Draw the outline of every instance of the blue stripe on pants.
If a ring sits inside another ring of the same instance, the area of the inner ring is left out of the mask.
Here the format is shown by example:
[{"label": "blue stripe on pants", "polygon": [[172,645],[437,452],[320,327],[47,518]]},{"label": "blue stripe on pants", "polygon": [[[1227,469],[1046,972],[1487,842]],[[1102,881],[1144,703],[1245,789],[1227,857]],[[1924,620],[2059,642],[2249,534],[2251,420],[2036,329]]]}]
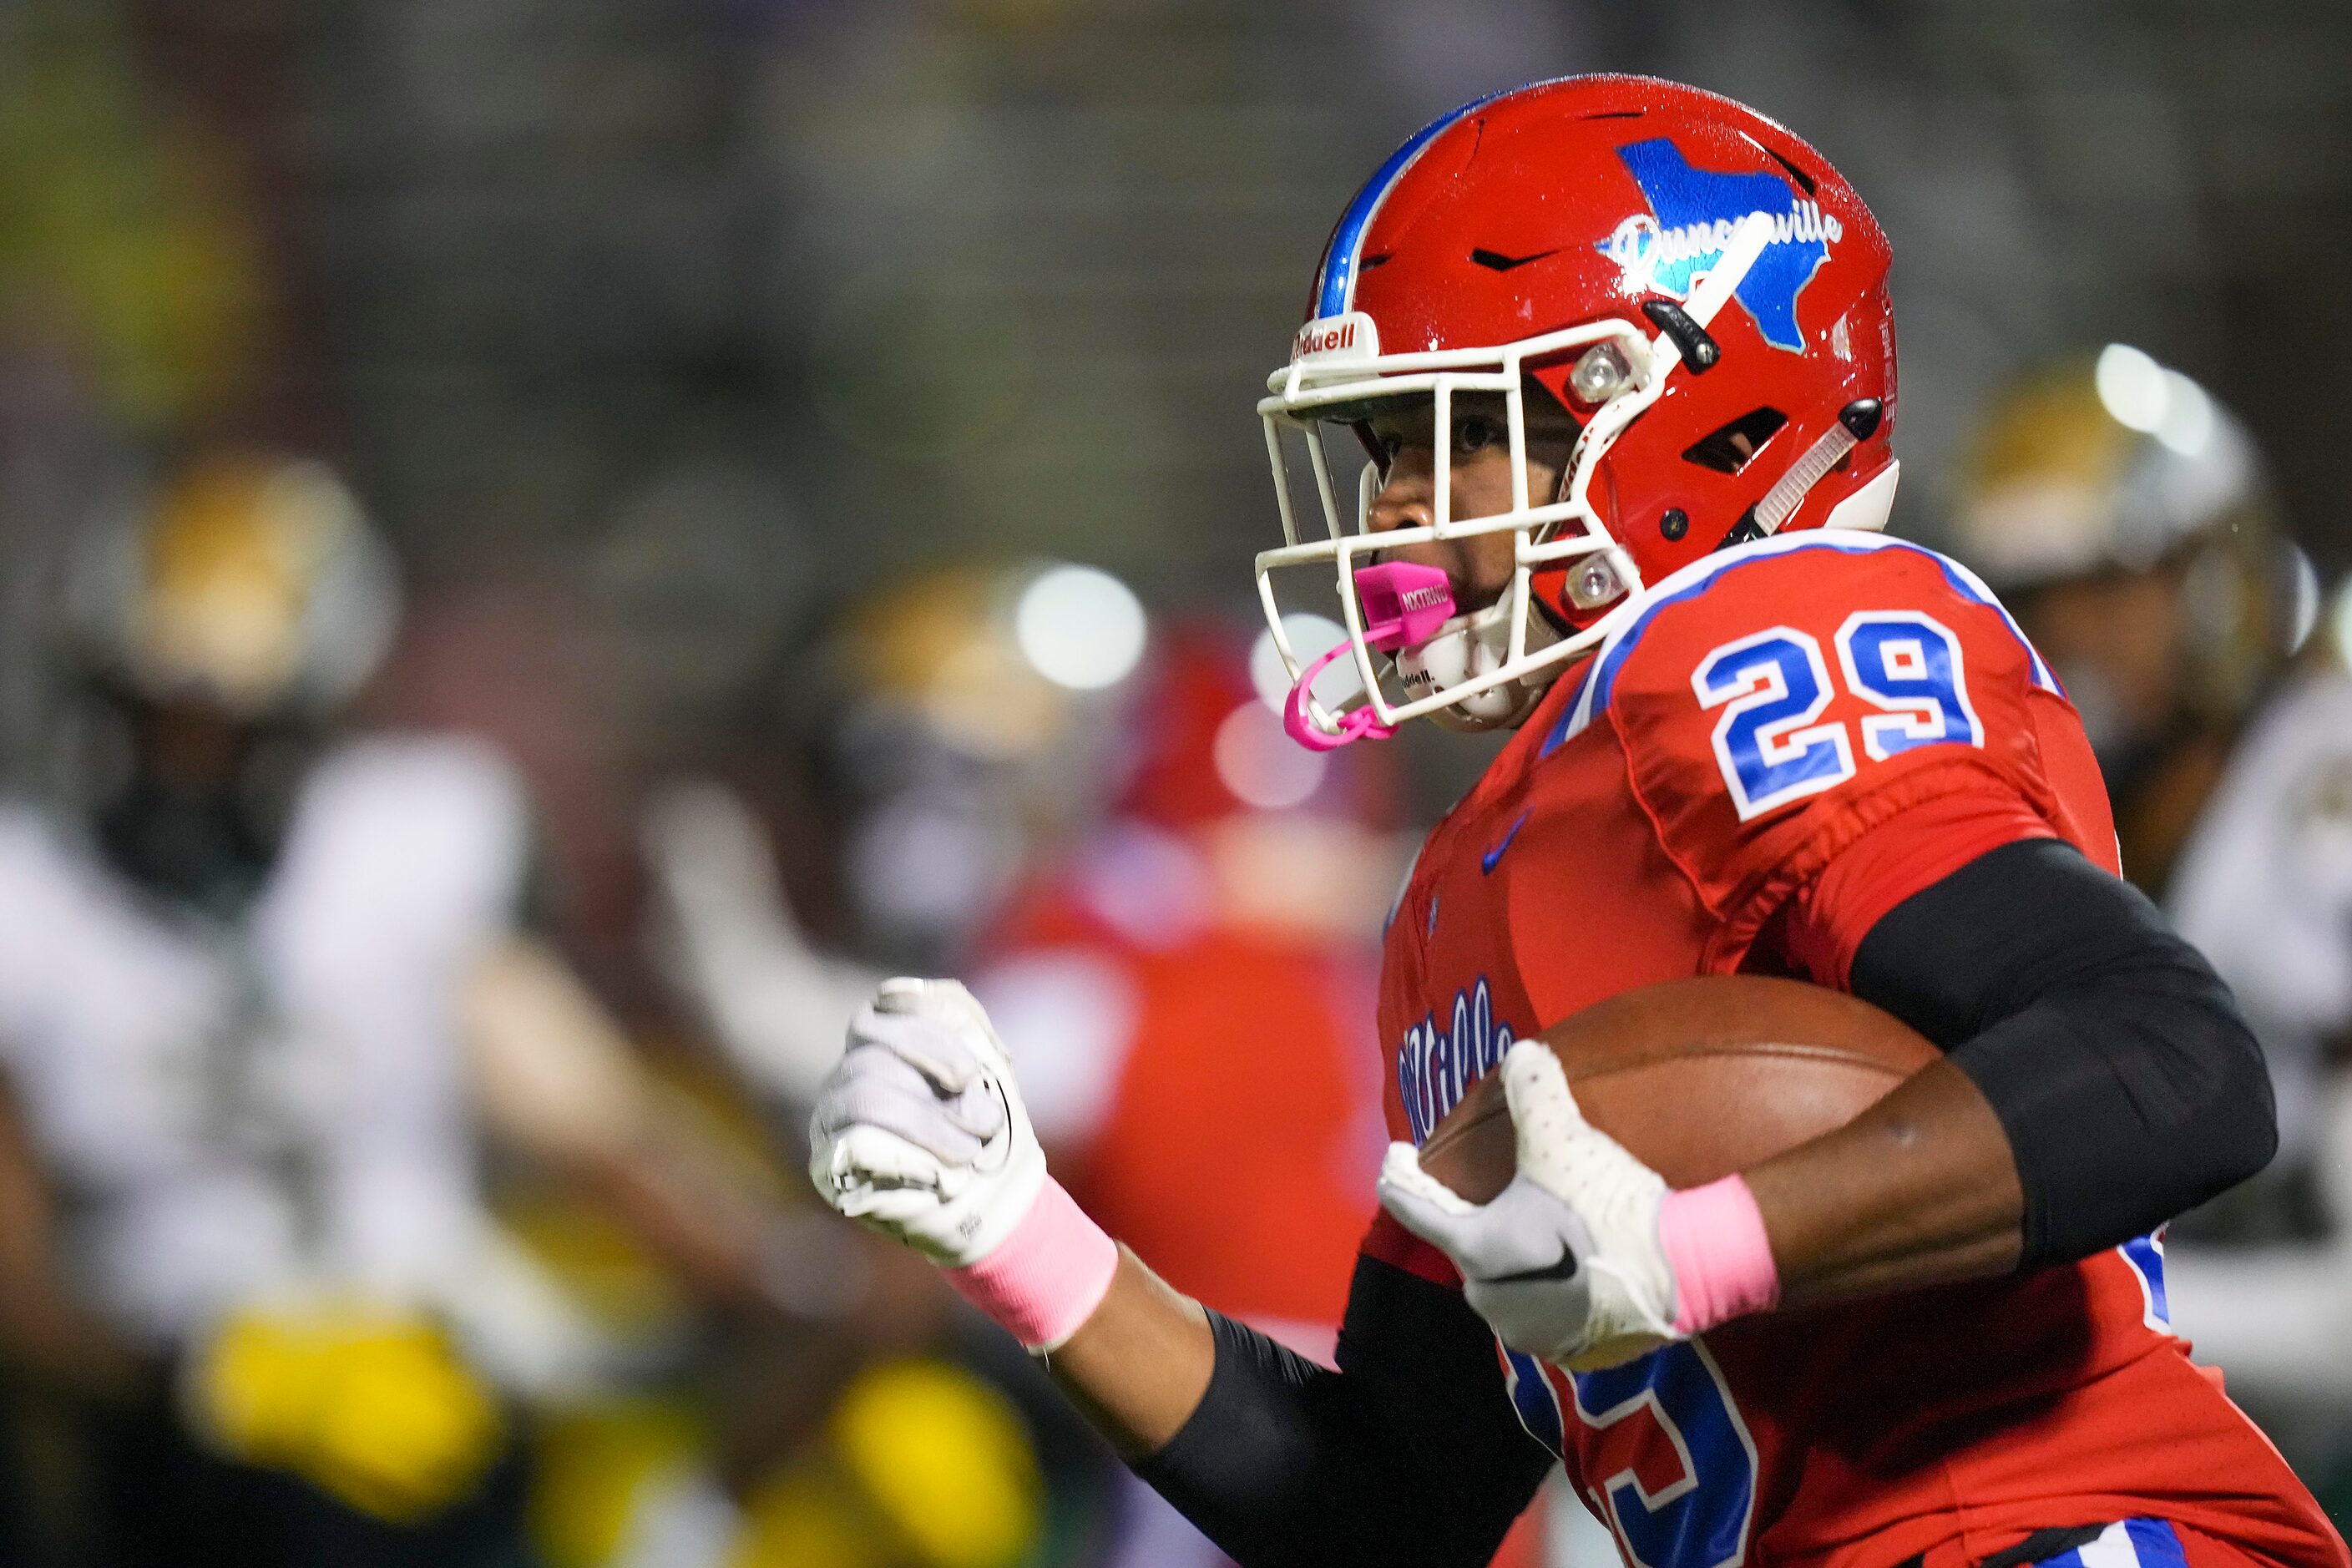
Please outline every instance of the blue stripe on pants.
[{"label": "blue stripe on pants", "polygon": [[2168,1521],[2146,1518],[2126,1521],[2123,1526],[2142,1568],[2187,1568],[2184,1551],[2177,1532]]}]

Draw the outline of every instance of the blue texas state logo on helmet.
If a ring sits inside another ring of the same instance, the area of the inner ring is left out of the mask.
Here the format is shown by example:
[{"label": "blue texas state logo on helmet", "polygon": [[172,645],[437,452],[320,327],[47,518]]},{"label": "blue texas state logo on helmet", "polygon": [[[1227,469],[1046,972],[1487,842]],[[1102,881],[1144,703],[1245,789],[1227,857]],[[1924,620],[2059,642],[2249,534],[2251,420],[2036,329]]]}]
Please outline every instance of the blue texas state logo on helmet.
[{"label": "blue texas state logo on helmet", "polygon": [[1799,353],[1805,347],[1796,314],[1797,299],[1844,232],[1839,220],[1811,201],[1800,199],[1786,178],[1769,173],[1717,173],[1693,167],[1672,140],[1659,138],[1622,146],[1618,154],[1653,209],[1626,216],[1597,247],[1625,270],[1634,287],[1678,297],[1687,296],[1692,278],[1716,265],[1739,220],[1760,211],[1776,221],[1771,240],[1734,292],[1768,344]]}]

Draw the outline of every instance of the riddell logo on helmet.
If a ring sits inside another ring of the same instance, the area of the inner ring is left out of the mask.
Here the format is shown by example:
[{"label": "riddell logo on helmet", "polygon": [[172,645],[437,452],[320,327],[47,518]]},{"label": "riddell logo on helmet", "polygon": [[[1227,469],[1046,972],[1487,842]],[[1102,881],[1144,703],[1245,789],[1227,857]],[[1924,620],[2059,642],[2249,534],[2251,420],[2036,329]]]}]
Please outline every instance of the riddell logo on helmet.
[{"label": "riddell logo on helmet", "polygon": [[1370,316],[1361,312],[1349,313],[1310,321],[1299,329],[1294,342],[1293,360],[1321,359],[1360,359],[1378,355],[1378,331]]},{"label": "riddell logo on helmet", "polygon": [[1295,348],[1295,354],[1301,356],[1343,350],[1353,344],[1357,327],[1353,321],[1346,321],[1335,327],[1324,327],[1318,323],[1311,323],[1300,331]]}]

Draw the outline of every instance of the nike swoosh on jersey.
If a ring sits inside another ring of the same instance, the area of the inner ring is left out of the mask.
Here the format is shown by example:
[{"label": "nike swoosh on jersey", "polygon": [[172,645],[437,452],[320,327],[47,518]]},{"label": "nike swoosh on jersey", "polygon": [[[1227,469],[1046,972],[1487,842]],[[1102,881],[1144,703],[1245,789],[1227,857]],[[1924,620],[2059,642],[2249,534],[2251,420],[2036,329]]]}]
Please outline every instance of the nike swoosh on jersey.
[{"label": "nike swoosh on jersey", "polygon": [[1504,854],[1510,847],[1520,828],[1528,819],[1530,813],[1523,812],[1508,829],[1500,843],[1481,858],[1482,873],[1490,875]]}]

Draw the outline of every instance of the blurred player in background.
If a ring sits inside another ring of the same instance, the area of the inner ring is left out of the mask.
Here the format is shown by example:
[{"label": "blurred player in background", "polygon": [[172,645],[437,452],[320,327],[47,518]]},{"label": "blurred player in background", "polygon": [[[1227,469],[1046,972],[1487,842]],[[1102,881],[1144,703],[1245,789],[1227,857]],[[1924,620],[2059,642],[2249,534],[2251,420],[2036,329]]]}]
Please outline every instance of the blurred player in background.
[{"label": "blurred player in background", "polygon": [[[773,807],[757,776],[725,789],[707,781],[671,791],[649,816],[646,843],[658,901],[656,943],[668,973],[748,1076],[781,1105],[805,1109],[839,1055],[847,1021],[870,993],[878,964],[965,965],[1029,868],[1054,856],[1101,810],[1117,762],[1121,687],[1143,653],[1147,619],[1132,591],[1108,573],[1067,563],[1016,566],[964,565],[916,574],[847,606],[816,654],[828,719],[816,728],[814,774]],[[839,855],[814,870],[793,860],[810,817],[838,827]]]},{"label": "blurred player in background", "polygon": [[2352,1026],[2352,944],[2346,936],[2352,882],[2331,855],[2330,785],[2351,744],[2341,667],[2325,643],[2290,668],[2315,626],[2319,594],[2310,564],[2282,531],[2260,453],[2243,425],[2193,381],[2124,344],[2032,374],[1996,402],[1978,437],[1954,516],[1953,549],[2000,593],[2082,714],[2115,804],[2125,873],[2157,896],[2231,984],[2263,1044],[2276,1090],[2281,1151],[2270,1171],[2177,1228],[2176,1237],[2314,1237],[2332,1226],[2315,1182],[2330,1043]]},{"label": "blurred player in background", "polygon": [[2261,454],[2242,424],[2192,380],[2126,345],[2113,344],[2094,359],[2063,362],[2032,374],[1997,399],[1977,437],[1953,517],[1952,549],[2001,595],[2081,711],[2114,800],[2126,874],[2162,895],[2243,726],[2289,655],[2311,632],[2317,603],[2310,565],[2282,532]]},{"label": "blurred player in background", "polygon": [[486,743],[444,734],[352,732],[344,713],[390,644],[400,607],[394,565],[349,491],[324,464],[256,451],[201,454],[142,507],[90,535],[63,605],[68,688],[49,802],[9,804],[0,823],[0,1056],[21,1136],[5,1166],[10,1289],[0,1293],[0,1334],[15,1361],[89,1411],[86,1552],[119,1563],[469,1562],[520,1551],[522,1479],[514,1399],[595,1384],[610,1348],[488,1215],[482,1134],[569,1180],[639,1235],[705,1299],[756,1313],[822,1311],[778,1279],[801,1247],[667,1115],[610,1020],[524,924],[530,813],[513,770]]},{"label": "blurred player in background", "polygon": [[259,454],[215,454],[191,464],[142,510],[89,536],[68,587],[70,698],[54,756],[58,809],[13,804],[0,821],[0,1057],[24,1126],[56,1195],[55,1258],[27,1258],[142,1374],[102,1429],[95,1486],[110,1561],[294,1561],[377,1537],[453,1552],[478,1550],[514,1510],[471,1500],[508,1443],[499,1398],[453,1332],[451,1312],[488,1266],[455,1015],[473,966],[511,925],[523,876],[524,806],[511,776],[484,748],[443,740],[340,742],[331,722],[389,646],[399,603],[393,564],[341,481],[323,465]]},{"label": "blurred player in background", "polygon": [[[795,1140],[855,1014],[889,962],[961,966],[1003,942],[1006,912],[1038,864],[1057,860],[1101,811],[1118,757],[1126,681],[1148,636],[1141,605],[1116,577],[1082,565],[963,565],[917,574],[845,607],[814,654],[827,701],[812,740],[811,778],[782,778],[772,734],[724,784],[708,778],[674,785],[654,803],[644,838],[657,903],[655,940],[666,973],[763,1100],[785,1138]],[[835,1456],[832,1474],[856,1477],[866,1505],[833,1510],[832,1551],[878,1551],[907,1534],[884,1518],[908,1510],[947,1541],[1003,1539],[987,1509],[959,1512],[960,1489],[890,1483],[887,1476],[929,1456],[968,1479],[1034,1467],[1025,1436],[982,1443],[989,1427],[966,1421],[859,1447],[856,1464]],[[1108,1530],[1100,1454],[1024,1367],[1012,1366],[1011,1384],[1037,1426],[1051,1517],[1047,1562],[1093,1561]],[[919,1376],[979,1399],[973,1371],[996,1378],[1007,1370],[939,1335]],[[830,826],[836,856],[812,865],[812,823]],[[926,1269],[919,1283],[936,1310],[950,1301]],[[785,1539],[753,1518],[751,1531],[780,1550]],[[863,1398],[856,1383],[845,1393],[845,1413]]]},{"label": "blurred player in background", "polygon": [[965,567],[919,574],[857,604],[831,641],[826,664],[845,716],[832,733],[827,758],[832,791],[851,814],[841,879],[860,949],[882,961],[965,963],[1028,869],[1098,816],[1120,761],[1121,727],[1116,721],[1134,697],[1124,686],[1143,653],[1150,631],[1141,604],[1117,576],[1079,563],[1041,563],[1005,568]]}]

